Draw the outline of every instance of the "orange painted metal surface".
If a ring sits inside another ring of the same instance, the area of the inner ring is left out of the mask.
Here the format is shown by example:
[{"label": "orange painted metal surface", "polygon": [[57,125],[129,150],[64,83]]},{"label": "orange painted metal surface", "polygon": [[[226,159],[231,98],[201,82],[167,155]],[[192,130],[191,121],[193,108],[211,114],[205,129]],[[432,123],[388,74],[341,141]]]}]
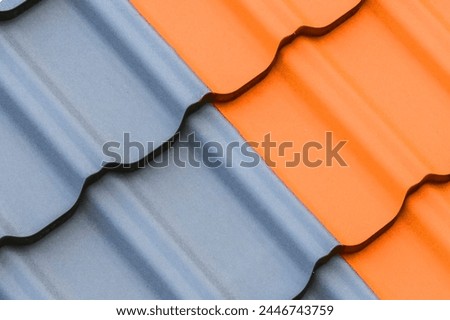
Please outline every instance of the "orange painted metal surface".
[{"label": "orange painted metal surface", "polygon": [[358,253],[343,256],[381,299],[450,299],[450,240],[448,236],[450,228],[450,184],[442,185],[425,185],[409,198],[396,223],[386,232],[364,250]]},{"label": "orange painted metal surface", "polygon": [[249,81],[261,72],[271,63],[280,42],[283,38],[293,33],[303,25],[321,27],[329,24],[357,5],[360,0],[342,0],[338,1],[320,0],[264,0],[260,1],[248,0],[192,0],[188,1],[168,0],[131,0],[132,3],[147,20],[177,52],[198,75],[213,92],[226,93],[234,91]]},{"label": "orange painted metal surface", "polygon": [[[450,130],[448,123],[450,115],[450,2],[443,0],[402,1],[380,0],[367,0],[361,10],[342,26],[325,37],[317,39],[299,39],[283,50],[280,59],[266,79],[235,101],[216,106],[247,140],[260,143],[256,149],[284,182],[333,234],[343,245],[358,245],[382,228],[398,214],[408,188],[417,183],[429,173],[446,174],[450,172]],[[212,90],[220,92],[232,91],[246,82],[270,63],[280,39],[301,24],[320,24],[326,22],[344,8],[355,4],[350,1],[338,9],[325,10],[321,3],[310,16],[298,10],[292,15],[290,5],[266,2],[260,7],[252,2],[193,1],[188,4],[158,1],[132,0],[134,4]],[[450,224],[450,184],[442,185],[425,185],[410,197],[393,226],[361,252],[343,256],[381,299],[450,299],[450,242],[447,235]],[[335,159],[330,166],[308,167],[304,161],[293,167],[285,166],[306,143],[316,141],[325,147],[309,154],[307,160],[326,160],[325,145],[327,132],[333,132],[333,147],[341,140],[348,141],[339,153],[349,166],[341,166]],[[269,132],[275,143],[293,142],[294,147],[283,151],[273,148],[269,153],[260,145]],[[184,12],[197,12],[189,16]]]},{"label": "orange painted metal surface", "polygon": [[[444,52],[416,51],[405,38],[393,31],[387,12],[396,12],[403,8],[393,6],[390,0],[367,2],[358,14],[329,36],[318,39],[301,39],[286,48],[279,63],[265,81],[236,101],[218,106],[224,115],[234,124],[246,139],[260,142],[268,131],[276,141],[294,141],[297,150],[308,141],[323,141],[326,130],[333,132],[336,140],[348,140],[341,152],[349,167],[339,167],[336,162],[332,167],[309,168],[303,165],[289,168],[282,164],[286,157],[274,151],[271,157],[279,164],[273,169],[288,186],[344,245],[355,245],[365,240],[381,228],[398,213],[408,188],[418,182],[429,173],[445,174],[450,171],[450,149],[446,147],[450,137],[448,122],[450,118],[450,82],[441,80],[447,75],[443,72],[437,74],[433,65],[442,65]],[[429,27],[425,21],[420,26],[425,35]],[[445,32],[446,43],[450,44],[450,37]],[[259,147],[259,152],[264,156],[264,151]]]}]

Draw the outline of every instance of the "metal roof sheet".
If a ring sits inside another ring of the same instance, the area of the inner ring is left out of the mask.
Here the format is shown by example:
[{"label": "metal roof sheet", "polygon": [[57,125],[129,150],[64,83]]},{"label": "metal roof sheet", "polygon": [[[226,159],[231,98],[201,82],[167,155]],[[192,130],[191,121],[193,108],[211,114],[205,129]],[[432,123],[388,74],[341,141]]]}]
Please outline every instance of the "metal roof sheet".
[{"label": "metal roof sheet", "polygon": [[[450,137],[448,122],[450,118],[448,81],[442,81],[441,74],[435,73],[431,63],[409,47],[389,26],[379,8],[387,1],[367,1],[353,18],[325,38],[296,41],[283,51],[281,60],[266,79],[237,100],[219,106],[220,110],[247,140],[262,142],[266,133],[271,133],[272,142],[293,141],[293,148],[284,154],[271,150],[271,160],[278,164],[272,168],[284,182],[342,244],[349,246],[359,245],[385,226],[398,214],[408,190],[430,173],[447,174],[450,169],[450,150],[445,146]],[[312,155],[325,161],[326,132],[332,132],[333,136],[328,148],[335,147],[339,141],[348,141],[340,154],[348,166],[341,166],[335,160],[330,167],[324,164],[315,169],[302,164],[288,167],[282,164],[292,160],[294,152],[302,151],[302,146],[311,141],[320,142],[324,149]],[[260,145],[259,154],[266,155]]]},{"label": "metal roof sheet", "polygon": [[[146,155],[149,151],[147,141],[152,141],[156,147],[171,137],[177,130],[188,106],[200,99],[208,90],[174,52],[125,0],[115,1],[108,3],[98,0],[67,1],[45,0],[15,19],[0,24],[0,148],[3,152],[0,161],[2,179],[0,183],[0,238],[7,236],[25,237],[35,234],[66,212],[74,205],[87,178],[101,170],[103,162],[113,161],[102,153],[103,143],[110,141],[123,141],[123,132],[129,132],[132,140],[142,142]],[[134,163],[144,155],[133,151],[129,158],[121,157],[124,163]]]},{"label": "metal roof sheet", "polygon": [[201,150],[185,144],[189,133],[195,132],[198,142],[216,141],[225,146],[234,141],[244,143],[241,137],[213,106],[207,106],[189,117],[175,145],[153,160],[160,162],[165,155],[171,160],[166,168],[149,167],[130,173],[113,173],[106,175],[89,188],[76,213],[71,219],[35,244],[24,247],[5,247],[0,250],[0,297],[5,298],[140,298],[292,298],[302,290],[308,281],[317,259],[328,253],[337,243],[311,213],[307,211],[262,161],[256,167],[246,168],[238,165],[244,155],[236,149],[226,155],[225,161],[234,166],[230,168],[223,165],[217,168],[187,166],[183,168],[175,165],[173,158],[178,151],[184,160],[189,153],[195,153],[196,159],[204,159]]},{"label": "metal roof sheet", "polygon": [[341,256],[335,256],[315,271],[310,283],[301,296],[302,299],[313,300],[372,300],[377,298],[373,292],[354,270],[349,265]]},{"label": "metal roof sheet", "polygon": [[[274,141],[282,142],[291,141],[298,152],[306,142],[324,142],[326,132],[333,132],[335,140],[349,141],[341,153],[349,166],[343,168],[336,164],[311,169],[304,165],[290,166],[282,165],[293,159],[293,149],[285,153],[272,150],[271,159],[279,164],[273,168],[278,175],[344,245],[355,246],[367,240],[396,216],[409,189],[429,173],[446,174],[449,170],[450,153],[444,146],[450,135],[448,126],[450,97],[448,87],[449,71],[447,55],[450,36],[447,28],[449,23],[439,11],[448,6],[444,1],[415,1],[410,5],[398,1],[380,0],[367,0],[354,16],[334,32],[322,38],[296,40],[281,53],[281,58],[267,78],[243,96],[230,103],[218,105],[221,111],[249,141],[263,142],[266,134],[270,132]],[[267,28],[258,29],[250,21],[255,20],[266,26],[272,15],[278,17],[278,10],[266,10],[274,5],[282,12],[287,12],[285,4],[277,6],[269,1],[260,8],[244,1],[237,3],[255,15],[242,14],[219,1],[208,5],[227,14],[209,17],[219,21],[211,29],[208,16],[212,9],[198,8],[199,13],[188,37],[176,30],[186,25],[186,17],[179,14],[167,19],[165,2],[133,0],[136,6],[205,82],[213,87],[219,78],[228,83],[234,83],[228,73],[247,68],[250,60],[244,54],[228,72],[216,68],[208,61],[197,61],[198,53],[191,44],[200,42],[197,35],[216,51],[221,51],[224,59],[228,57],[230,44],[221,37],[212,37],[207,30],[222,31],[233,21],[240,29],[264,34]],[[234,45],[249,48],[241,34],[233,30],[236,36]],[[258,37],[262,44],[269,46],[275,37]],[[262,147],[257,150],[266,155]],[[254,50],[248,50],[249,54],[254,55]]]},{"label": "metal roof sheet", "polygon": [[443,184],[430,184],[423,186],[410,197],[394,225],[364,250],[358,253],[350,255],[345,255],[345,258],[357,272],[361,275],[380,298],[387,299],[450,299],[450,245],[448,233],[450,226],[450,183]]},{"label": "metal roof sheet", "polygon": [[[286,44],[298,35],[317,36],[331,31],[352,15],[362,1],[358,0],[341,0],[337,1],[321,0],[312,1],[308,0],[265,0],[261,1],[245,0],[212,0],[208,1],[200,0],[183,1],[171,0],[131,0],[131,2],[155,29],[159,32],[206,84],[213,92],[228,93],[235,91],[265,70],[271,63],[280,45]],[[186,12],[195,12],[195,14],[186,14]]]},{"label": "metal roof sheet", "polygon": [[[297,40],[280,54],[281,58],[265,81],[232,103],[219,105],[221,112],[234,124],[246,140],[262,142],[266,133],[272,132],[272,139],[279,142],[294,141],[298,152],[304,143],[311,141],[323,141],[326,130],[334,132],[336,140],[348,140],[343,155],[350,167],[315,168],[275,166],[274,170],[287,185],[344,245],[357,246],[388,226],[398,214],[408,190],[433,173],[444,175],[449,172],[450,154],[444,143],[450,138],[450,130],[447,123],[450,118],[449,103],[450,65],[447,58],[450,47],[450,7],[448,1],[411,1],[367,0],[359,12],[337,30],[325,38]],[[265,10],[244,1],[236,3],[242,10],[233,10],[233,6],[217,2],[209,3],[207,9],[199,8],[193,22],[187,22],[192,18],[170,11],[157,1],[133,0],[136,6],[203,80],[213,88],[232,84],[259,63],[258,58],[281,33],[267,31],[271,13],[260,14]],[[388,232],[366,250],[356,255],[346,257],[381,297],[448,298],[447,237],[442,233],[447,219],[441,218],[450,204],[441,200],[434,206],[431,198],[421,204],[415,218],[399,218]],[[199,58],[192,44],[200,47],[203,43],[214,55]],[[282,156],[273,152],[270,159],[282,163],[292,159],[293,153]],[[189,37],[178,31],[187,25],[190,29]],[[272,18],[283,10],[284,3],[275,9]],[[236,70],[244,70],[238,75],[229,75]],[[275,5],[269,1],[260,7]],[[429,210],[420,210],[427,202]],[[329,282],[330,292],[337,293]],[[231,35],[226,34],[226,28],[231,28]]]},{"label": "metal roof sheet", "polygon": [[[270,298],[291,297],[304,288],[315,262],[339,244],[295,198],[263,163],[250,171],[228,169],[147,168],[128,174],[115,173],[105,177],[88,192],[75,216],[40,242],[28,247],[8,247],[0,249],[0,297],[5,298],[226,298],[233,297]],[[302,171],[273,169],[295,193],[316,214],[342,243],[352,245],[368,237],[396,214],[407,189],[429,172],[445,173],[449,157],[442,144],[448,139],[447,118],[449,68],[446,58],[449,30],[448,2],[442,1],[411,2],[411,7],[398,2],[368,0],[365,9],[330,38],[296,42],[286,51],[268,79],[237,101],[219,107],[245,137],[258,142],[268,127],[279,141],[301,142],[322,139],[320,135],[331,128],[339,138],[357,142],[343,158],[352,160],[350,172],[338,169]],[[7,117],[0,117],[5,154],[5,177],[12,185],[3,185],[0,202],[0,231],[17,232],[15,224],[30,234],[36,225],[44,226],[76,200],[78,179],[95,160],[85,158],[99,150],[94,130],[104,130],[109,138],[135,125],[130,118],[148,121],[144,101],[168,101],[174,88],[154,85],[171,73],[170,83],[182,69],[183,93],[176,94],[178,103],[191,93],[197,101],[208,91],[156,34],[139,20],[126,4],[114,3],[115,8],[103,8],[100,1],[59,2],[47,0],[16,21],[0,24],[0,51],[7,59],[0,64],[0,106]],[[359,254],[344,257],[381,298],[448,298],[446,216],[449,205],[445,187],[428,186],[415,195],[392,229]],[[316,271],[304,298],[372,298],[376,297],[345,261],[336,256]],[[192,117],[182,132],[197,131],[203,139],[243,139],[210,106]],[[225,67],[244,71],[235,80],[251,74],[256,63],[241,57]],[[149,51],[160,61],[175,57],[161,70],[146,72],[155,65],[145,63]],[[208,75],[209,67],[197,72],[203,79],[228,78],[220,74]],[[56,10],[61,18],[51,23],[43,19]],[[155,52],[147,35],[165,48]],[[132,105],[131,110],[119,108],[125,96]],[[155,139],[146,135],[149,128],[140,128],[143,141]],[[61,26],[64,37],[50,31],[53,26]],[[70,64],[78,56],[88,59],[88,63]],[[107,63],[117,71],[111,83]],[[54,216],[48,215],[49,202],[56,208]],[[186,106],[180,104],[175,113],[183,115]],[[10,207],[19,208],[20,216],[11,215]],[[98,115],[110,121],[105,130]],[[265,47],[269,40],[274,34],[261,37]],[[77,111],[81,110],[87,118],[80,121]],[[98,101],[102,112],[91,108]],[[67,40],[73,35],[78,48]],[[21,203],[25,198],[36,206]],[[424,219],[432,212],[436,219]],[[162,102],[156,113],[165,110]],[[136,32],[128,41],[129,31]]]}]

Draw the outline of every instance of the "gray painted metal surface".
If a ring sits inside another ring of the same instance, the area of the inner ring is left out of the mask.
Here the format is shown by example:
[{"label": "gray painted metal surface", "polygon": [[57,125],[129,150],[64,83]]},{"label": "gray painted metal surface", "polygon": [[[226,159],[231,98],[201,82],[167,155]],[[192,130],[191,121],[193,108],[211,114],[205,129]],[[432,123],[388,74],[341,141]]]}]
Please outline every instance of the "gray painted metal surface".
[{"label": "gray painted metal surface", "polygon": [[216,141],[225,146],[232,141],[244,142],[235,130],[213,106],[207,106],[190,116],[182,129],[179,141],[155,159],[153,164],[163,162],[164,157],[170,160],[167,168],[148,167],[129,173],[115,172],[104,176],[90,188],[74,216],[39,242],[27,247],[3,247],[0,251],[0,298],[99,298],[103,299],[216,298],[288,299],[294,297],[303,289],[310,277],[315,262],[337,245],[336,241],[280,181],[260,158],[257,166],[250,168],[239,166],[240,161],[249,161],[237,148],[226,155],[226,161],[233,166],[229,169],[223,164],[217,168],[187,166],[183,168],[174,165],[174,157],[178,152],[183,160],[191,153],[204,164],[204,153],[185,142],[189,133],[195,132],[198,140],[203,142]]},{"label": "gray painted metal surface", "polygon": [[[156,147],[175,133],[188,106],[200,99],[208,90],[172,50],[140,16],[126,0],[107,1],[97,0],[43,0],[13,20],[0,22],[0,148],[2,152],[0,159],[0,236],[29,236],[39,231],[71,208],[78,197],[86,178],[100,170],[103,163],[114,160],[102,154],[102,145],[108,141],[122,141],[124,132],[129,132],[131,140],[143,142],[146,154],[151,151],[145,142],[152,141]],[[129,158],[122,158],[123,163],[133,163],[143,156],[134,149]]]},{"label": "gray painted metal surface", "polygon": [[16,8],[21,5],[22,5],[27,1],[25,0],[1,0],[0,3],[0,12],[7,12],[12,10]]},{"label": "gray painted metal surface", "polygon": [[336,256],[332,258],[325,264],[318,268],[314,275],[310,284],[302,299],[317,300],[372,300],[377,298],[370,288],[365,283],[356,273],[346,261],[340,256]]}]

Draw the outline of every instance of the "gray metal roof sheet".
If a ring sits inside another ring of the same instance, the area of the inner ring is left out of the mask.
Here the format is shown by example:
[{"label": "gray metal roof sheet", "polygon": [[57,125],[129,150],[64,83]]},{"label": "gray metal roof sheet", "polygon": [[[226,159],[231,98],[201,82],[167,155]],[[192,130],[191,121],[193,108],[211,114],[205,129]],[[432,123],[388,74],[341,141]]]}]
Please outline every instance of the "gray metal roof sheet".
[{"label": "gray metal roof sheet", "polygon": [[[100,170],[104,161],[113,161],[102,153],[102,145],[108,141],[121,141],[124,132],[131,132],[131,139],[142,142],[148,154],[147,141],[155,141],[155,147],[167,140],[175,133],[188,106],[199,100],[208,90],[174,52],[125,0],[109,1],[95,0],[46,0],[40,2],[14,20],[0,22],[0,130],[0,173],[0,238],[7,236],[25,237],[36,233],[66,212],[75,204],[86,178]],[[133,163],[143,156],[135,152],[123,163]],[[11,5],[12,1],[3,1],[2,6]]]},{"label": "gray metal roof sheet", "polygon": [[[108,298],[123,299],[180,298],[293,298],[304,288],[310,277],[314,264],[336,246],[337,242],[280,181],[262,160],[256,167],[248,168],[236,165],[243,159],[243,154],[234,148],[232,153],[227,155],[225,160],[234,165],[230,168],[224,165],[217,168],[187,166],[183,169],[170,160],[168,168],[147,167],[130,173],[116,172],[106,175],[89,188],[76,213],[71,219],[35,244],[23,247],[5,247],[0,250],[0,298]],[[203,142],[216,141],[224,146],[233,141],[244,142],[240,136],[213,106],[207,106],[188,118],[177,143],[153,160],[160,163],[164,156],[171,160],[178,151],[185,160],[189,152],[195,152],[196,159],[203,159],[202,151],[191,147],[183,148],[180,141],[187,141],[188,133],[195,132],[197,139]]]},{"label": "gray metal roof sheet", "polygon": [[311,300],[370,300],[377,299],[375,294],[351,267],[341,256],[338,255],[333,257],[315,271],[310,283],[304,292],[302,299]]}]

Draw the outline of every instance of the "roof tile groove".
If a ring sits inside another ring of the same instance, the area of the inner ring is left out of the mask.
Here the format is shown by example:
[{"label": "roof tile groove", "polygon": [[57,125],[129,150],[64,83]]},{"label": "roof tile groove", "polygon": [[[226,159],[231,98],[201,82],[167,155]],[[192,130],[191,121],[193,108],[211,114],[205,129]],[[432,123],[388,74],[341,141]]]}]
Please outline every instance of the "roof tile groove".
[{"label": "roof tile groove", "polygon": [[[392,220],[399,211],[408,189],[430,173],[445,174],[449,172],[450,154],[444,143],[450,138],[450,130],[446,121],[450,118],[450,95],[446,85],[438,80],[431,69],[418,58],[415,51],[405,45],[403,40],[390,29],[380,8],[385,1],[367,1],[356,16],[325,38],[296,41],[282,52],[281,59],[269,76],[252,90],[233,102],[217,105],[221,111],[247,140],[261,142],[269,131],[274,142],[292,141],[295,148],[283,156],[272,148],[271,160],[278,163],[273,169],[284,182],[337,238],[342,244],[351,246],[363,242]],[[348,140],[341,154],[348,164],[348,168],[339,166],[311,168],[304,165],[286,168],[285,162],[292,159],[294,149],[300,152],[305,143],[312,141],[324,142],[325,132],[333,132],[335,141]],[[257,149],[262,156],[266,154],[261,146]]]},{"label": "roof tile groove", "polygon": [[0,187],[0,219],[5,222],[0,225],[0,242],[19,240],[5,236],[28,237],[43,229],[69,210],[76,202],[86,179],[101,170],[104,163],[115,161],[102,153],[102,146],[109,141],[123,141],[125,132],[129,132],[131,140],[142,142],[146,154],[132,153],[125,159],[123,143],[119,149],[123,163],[134,163],[149,152],[147,141],[154,142],[155,148],[172,137],[178,129],[187,108],[202,98],[209,91],[175,53],[137,13],[127,1],[114,1],[105,6],[103,1],[64,1],[48,0],[41,2],[14,20],[0,23],[0,125],[1,131],[0,148],[5,151],[0,158],[0,165],[3,169]]},{"label": "roof tile groove", "polygon": [[[109,174],[89,188],[76,214],[66,223],[35,244],[24,247],[4,247],[0,252],[0,298],[66,298],[75,299],[98,298],[132,299],[181,298],[253,298],[292,298],[301,291],[309,280],[315,261],[336,246],[337,242],[314,217],[299,202],[263,162],[252,168],[239,167],[235,165],[246,158],[235,149],[223,159],[224,163],[233,160],[234,167],[209,168],[204,164],[199,168],[188,165],[184,168],[175,165],[173,160],[176,150],[185,161],[188,154],[194,152],[198,160],[204,158],[198,149],[183,147],[178,141],[174,146],[153,160],[160,164],[163,156],[170,160],[168,167],[160,168],[148,167],[134,172]],[[216,141],[224,147],[232,141],[245,143],[235,130],[213,106],[207,106],[189,117],[182,129],[179,141],[188,141],[187,136],[194,131],[199,142]]]},{"label": "roof tile groove", "polygon": [[[182,2],[174,0],[132,0],[131,2],[146,19],[168,42],[214,93],[228,94],[234,92],[256,77],[272,63],[279,46],[299,35],[312,36],[324,35],[339,25],[354,13],[364,1],[354,0],[326,1],[290,0],[279,1],[271,0],[258,1],[246,0],[230,1],[218,0],[208,1],[198,0]],[[186,12],[195,12],[195,14],[186,14]]]}]

